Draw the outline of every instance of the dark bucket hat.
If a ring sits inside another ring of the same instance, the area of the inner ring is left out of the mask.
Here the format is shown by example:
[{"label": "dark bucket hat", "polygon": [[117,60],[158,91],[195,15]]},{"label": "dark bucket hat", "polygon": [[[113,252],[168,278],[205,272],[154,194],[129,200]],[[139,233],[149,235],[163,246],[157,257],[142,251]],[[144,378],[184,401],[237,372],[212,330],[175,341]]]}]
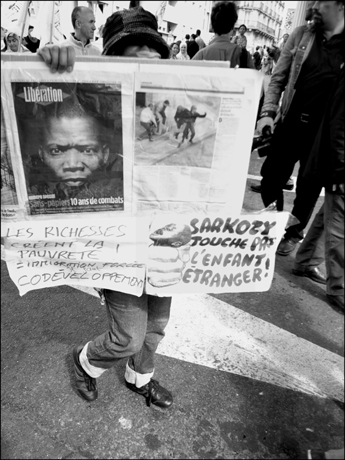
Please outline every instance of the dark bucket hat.
[{"label": "dark bucket hat", "polygon": [[133,45],[145,45],[153,47],[156,51],[160,53],[163,59],[168,59],[170,54],[168,45],[158,32],[158,26],[156,18],[153,14],[139,6],[134,8],[118,11],[112,14],[107,20],[103,30],[103,55],[121,55],[125,47]]}]

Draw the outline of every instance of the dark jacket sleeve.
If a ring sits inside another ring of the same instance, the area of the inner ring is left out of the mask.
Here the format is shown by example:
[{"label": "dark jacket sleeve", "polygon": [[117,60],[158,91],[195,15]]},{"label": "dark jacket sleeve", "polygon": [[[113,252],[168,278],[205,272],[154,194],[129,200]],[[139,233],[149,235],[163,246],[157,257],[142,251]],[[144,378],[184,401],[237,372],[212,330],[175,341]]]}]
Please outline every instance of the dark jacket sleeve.
[{"label": "dark jacket sleeve", "polygon": [[321,123],[319,131],[312,148],[309,157],[304,173],[304,177],[309,180],[319,180],[327,189],[332,190],[332,186],[336,184],[344,184],[344,85],[344,67],[343,67],[331,93],[325,113],[325,115]]}]

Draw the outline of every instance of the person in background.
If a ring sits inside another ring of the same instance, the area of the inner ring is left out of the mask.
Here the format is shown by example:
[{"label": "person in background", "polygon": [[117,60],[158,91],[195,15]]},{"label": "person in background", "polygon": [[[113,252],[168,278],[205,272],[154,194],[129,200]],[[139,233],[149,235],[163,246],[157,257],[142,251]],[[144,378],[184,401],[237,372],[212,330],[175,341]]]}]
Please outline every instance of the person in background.
[{"label": "person in background", "polygon": [[261,68],[261,59],[262,61],[260,50],[261,47],[257,45],[256,50],[253,55],[253,60],[254,66],[256,70],[260,70]]},{"label": "person in background", "polygon": [[[268,85],[271,77],[269,76],[264,77],[263,94],[260,100],[257,120],[261,117],[259,117],[263,105],[264,99],[265,94],[268,88]],[[309,24],[312,17],[312,7],[315,2],[314,1],[308,1],[307,8],[305,15],[305,19]],[[294,181],[291,176],[283,187],[283,190],[288,190],[292,191],[294,188]],[[257,185],[251,185],[251,190],[257,193],[261,193],[262,188],[261,183]],[[279,57],[280,58],[282,50],[284,47],[290,34],[284,34],[283,38],[284,42],[284,46],[281,46]],[[260,51],[263,57],[264,52],[263,50],[267,48],[264,45],[264,48],[261,47]]]},{"label": "person in background", "polygon": [[289,35],[290,34],[286,33],[283,35],[283,39],[282,42],[280,46],[280,51],[282,51],[282,50],[286,44],[287,41],[289,37]]},{"label": "person in background", "polygon": [[[295,28],[286,43],[271,78],[257,125],[257,131],[260,136],[264,128],[274,131],[270,152],[267,156],[261,170],[261,196],[265,207],[276,201],[279,210],[283,210],[283,187],[292,173],[297,160],[300,164],[297,180],[296,195],[292,212],[300,223],[290,226],[287,230],[277,249],[277,255],[285,256],[293,252],[297,245],[304,238],[303,231],[309,221],[322,188],[321,182],[315,179],[307,180],[306,175],[309,155],[327,105],[328,99],[344,61],[344,1],[328,1],[313,3],[313,28],[306,25]],[[278,110],[281,117],[275,122]],[[281,105],[280,100],[283,93]]]},{"label": "person in background", "polygon": [[[190,38],[187,42],[187,52],[190,59],[192,59],[197,52],[199,51],[199,47],[195,40],[196,36],[195,34],[191,34]],[[180,48],[181,50],[181,45]]]},{"label": "person in background", "polygon": [[[324,203],[315,217],[307,233],[296,254],[292,273],[297,276],[304,276],[322,284],[326,284],[326,297],[329,304],[344,310],[344,185],[345,179],[344,156],[344,63],[341,72],[333,87],[325,114],[309,156],[307,166],[303,173],[307,180],[317,180],[325,187]],[[326,265],[327,279],[323,276],[318,267],[325,261]]]},{"label": "person in background", "polygon": [[78,6],[73,9],[71,16],[72,25],[75,32],[71,34],[69,38],[60,45],[63,46],[73,46],[77,55],[90,55],[97,56],[101,55],[101,49],[90,41],[94,38],[95,29],[96,31],[95,21],[95,17],[91,9],[83,6]]},{"label": "person in background", "polygon": [[16,52],[25,53],[30,51],[25,47],[25,46],[20,43],[21,41],[20,32],[16,29],[18,28],[13,28],[7,32],[5,36],[6,51],[2,51],[8,53],[18,53]]},{"label": "person in background", "polygon": [[246,30],[247,32],[247,27],[243,24],[239,26],[238,30],[238,34],[233,37],[232,39],[232,43],[236,44],[242,47],[242,48],[246,48],[247,44],[247,39],[245,35]]},{"label": "person in background", "polygon": [[179,46],[176,42],[173,42],[170,46],[170,55],[169,59],[177,59],[177,55],[179,52],[180,51]]},{"label": "person in background", "polygon": [[270,48],[266,48],[261,62],[261,72],[265,75],[271,76],[272,75],[273,65],[273,58],[270,52]]},{"label": "person in background", "polygon": [[[154,358],[159,342],[163,339],[170,315],[171,297],[160,297],[144,294],[140,297],[104,288],[103,292],[109,318],[109,330],[84,345],[75,346],[72,354],[74,365],[76,388],[81,397],[87,401],[94,401],[98,396],[97,378],[123,358],[127,358],[125,377],[125,383],[128,389],[146,398],[147,405],[155,405],[165,409],[173,405],[173,395],[153,378],[154,368]],[[103,55],[169,59],[170,49],[158,32],[157,20],[152,14],[141,7],[136,7],[115,12],[107,19],[103,32]],[[75,59],[74,49],[54,46],[40,49],[39,54],[53,72],[73,71]],[[157,272],[157,283],[162,284],[162,276],[167,278],[173,273],[174,280],[180,275],[189,257],[188,250],[182,251],[182,246],[177,249],[173,247],[165,247],[171,255],[163,260],[160,252],[159,273]],[[155,271],[149,269],[150,282],[154,285]],[[151,254],[151,261],[157,260]]]},{"label": "person in background", "polygon": [[182,41],[180,46],[180,50],[178,54],[176,55],[176,59],[181,60],[190,60],[190,57],[187,53],[187,42]]},{"label": "person in background", "polygon": [[98,47],[101,52],[102,52],[103,48],[103,32],[104,24],[102,24],[98,29],[98,36],[95,37],[95,41],[93,44],[97,47]]},{"label": "person in background", "polygon": [[23,40],[23,45],[33,53],[35,53],[39,47],[40,43],[40,40],[33,35],[33,33],[34,27],[30,25],[28,29],[28,34]]},{"label": "person in background", "polygon": [[215,36],[210,44],[201,50],[194,56],[193,60],[225,61],[229,61],[231,68],[239,67],[242,68],[254,68],[253,59],[246,49],[230,42],[230,35],[238,18],[236,5],[232,2],[220,1],[215,3],[211,12],[211,23]]},{"label": "person in background", "polygon": [[196,36],[195,40],[199,47],[199,50],[204,48],[206,45],[204,41],[201,36],[201,32],[198,28],[196,31]]}]

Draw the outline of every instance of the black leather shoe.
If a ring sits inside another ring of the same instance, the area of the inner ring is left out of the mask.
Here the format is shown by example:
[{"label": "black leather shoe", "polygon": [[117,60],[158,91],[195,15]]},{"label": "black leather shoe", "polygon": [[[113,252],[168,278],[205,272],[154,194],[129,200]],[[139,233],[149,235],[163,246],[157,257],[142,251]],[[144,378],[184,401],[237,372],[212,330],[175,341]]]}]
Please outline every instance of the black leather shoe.
[{"label": "black leather shoe", "polygon": [[171,393],[166,389],[160,385],[158,381],[151,379],[147,384],[139,388],[132,384],[126,381],[126,386],[131,390],[145,397],[147,405],[150,407],[151,403],[161,408],[165,409],[170,407],[173,403],[173,399]]},{"label": "black leather shoe", "polygon": [[305,277],[309,278],[317,283],[325,285],[326,283],[326,278],[320,271],[318,267],[308,267],[306,270],[292,269],[292,273],[297,276]]},{"label": "black leather shoe", "polygon": [[95,378],[93,378],[86,373],[80,364],[79,360],[79,356],[84,346],[76,346],[73,350],[72,356],[73,356],[75,376],[76,388],[81,397],[87,401],[90,402],[98,398],[98,394],[97,384]]},{"label": "black leather shoe", "polygon": [[278,255],[285,256],[293,252],[297,245],[299,243],[289,238],[283,238],[279,244],[276,252]]},{"label": "black leather shoe", "polygon": [[326,297],[329,304],[338,308],[344,310],[344,296],[340,295],[334,295],[326,294]]}]

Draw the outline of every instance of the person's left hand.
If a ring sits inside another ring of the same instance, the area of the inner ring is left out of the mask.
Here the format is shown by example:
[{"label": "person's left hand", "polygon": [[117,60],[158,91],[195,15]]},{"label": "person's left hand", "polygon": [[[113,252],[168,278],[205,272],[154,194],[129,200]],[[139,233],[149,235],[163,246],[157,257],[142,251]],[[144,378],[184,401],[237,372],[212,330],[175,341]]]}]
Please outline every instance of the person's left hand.
[{"label": "person's left hand", "polygon": [[49,66],[52,73],[56,73],[57,72],[62,73],[66,71],[70,73],[73,69],[75,61],[75,51],[73,46],[64,46],[62,47],[58,45],[47,45],[37,50],[37,55],[41,56],[45,63]]}]

